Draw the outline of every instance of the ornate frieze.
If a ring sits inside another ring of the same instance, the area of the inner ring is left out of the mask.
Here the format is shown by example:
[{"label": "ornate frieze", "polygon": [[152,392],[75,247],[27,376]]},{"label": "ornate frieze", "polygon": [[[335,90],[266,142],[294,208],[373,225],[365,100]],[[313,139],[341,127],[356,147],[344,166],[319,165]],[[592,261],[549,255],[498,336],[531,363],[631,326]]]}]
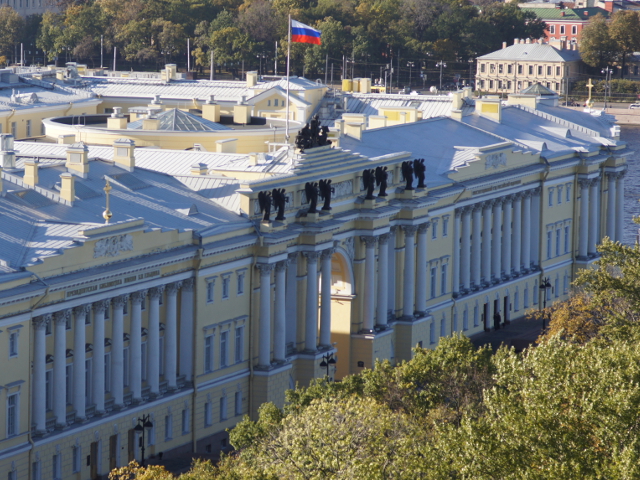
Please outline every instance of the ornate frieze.
[{"label": "ornate frieze", "polygon": [[97,241],[94,247],[94,258],[119,256],[122,251],[133,251],[133,240],[132,236],[128,234],[123,235],[118,235],[101,239]]}]

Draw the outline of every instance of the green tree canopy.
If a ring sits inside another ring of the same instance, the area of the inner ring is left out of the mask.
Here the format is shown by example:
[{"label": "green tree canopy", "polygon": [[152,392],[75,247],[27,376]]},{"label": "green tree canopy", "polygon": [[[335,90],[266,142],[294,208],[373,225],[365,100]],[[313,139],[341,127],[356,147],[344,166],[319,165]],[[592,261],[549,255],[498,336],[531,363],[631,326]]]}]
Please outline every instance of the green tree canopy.
[{"label": "green tree canopy", "polygon": [[602,68],[613,64],[617,57],[618,51],[617,43],[611,36],[606,19],[601,15],[596,15],[581,32],[579,37],[580,43],[580,52],[582,60],[588,65],[598,68]]}]

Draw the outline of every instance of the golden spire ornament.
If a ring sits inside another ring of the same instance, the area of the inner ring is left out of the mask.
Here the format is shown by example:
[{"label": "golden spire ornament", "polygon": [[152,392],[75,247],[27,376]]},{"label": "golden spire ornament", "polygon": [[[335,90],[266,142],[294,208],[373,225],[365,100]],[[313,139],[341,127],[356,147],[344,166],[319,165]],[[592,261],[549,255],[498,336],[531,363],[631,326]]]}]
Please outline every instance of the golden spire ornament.
[{"label": "golden spire ornament", "polygon": [[110,186],[108,178],[104,178],[106,179],[106,184],[104,188],[105,193],[106,197],[106,208],[103,213],[102,215],[105,220],[105,223],[108,224],[112,216],[112,212],[110,210],[110,192],[113,188]]}]

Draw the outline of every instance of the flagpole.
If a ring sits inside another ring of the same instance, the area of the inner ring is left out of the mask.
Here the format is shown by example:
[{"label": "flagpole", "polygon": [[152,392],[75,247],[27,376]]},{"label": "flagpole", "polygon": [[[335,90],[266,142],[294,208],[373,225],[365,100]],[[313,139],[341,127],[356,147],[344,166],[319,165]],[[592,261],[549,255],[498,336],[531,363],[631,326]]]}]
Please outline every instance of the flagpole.
[{"label": "flagpole", "polygon": [[289,14],[288,19],[288,39],[287,62],[287,67],[286,78],[287,82],[286,85],[286,113],[285,136],[286,142],[289,143],[290,136],[289,135],[289,110],[290,106],[289,89],[290,63],[290,56],[291,34],[291,14]]}]

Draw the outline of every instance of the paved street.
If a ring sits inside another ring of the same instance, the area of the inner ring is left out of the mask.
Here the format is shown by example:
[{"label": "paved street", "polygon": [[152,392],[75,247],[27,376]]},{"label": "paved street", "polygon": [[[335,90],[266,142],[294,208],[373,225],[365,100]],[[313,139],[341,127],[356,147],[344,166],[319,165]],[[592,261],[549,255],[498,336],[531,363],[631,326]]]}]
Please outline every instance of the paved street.
[{"label": "paved street", "polygon": [[503,343],[509,346],[514,346],[518,352],[530,345],[534,343],[540,334],[542,329],[542,322],[537,320],[528,320],[521,318],[512,321],[508,326],[502,327],[497,331],[483,332],[470,337],[474,345],[478,346],[490,344],[495,351]]}]

